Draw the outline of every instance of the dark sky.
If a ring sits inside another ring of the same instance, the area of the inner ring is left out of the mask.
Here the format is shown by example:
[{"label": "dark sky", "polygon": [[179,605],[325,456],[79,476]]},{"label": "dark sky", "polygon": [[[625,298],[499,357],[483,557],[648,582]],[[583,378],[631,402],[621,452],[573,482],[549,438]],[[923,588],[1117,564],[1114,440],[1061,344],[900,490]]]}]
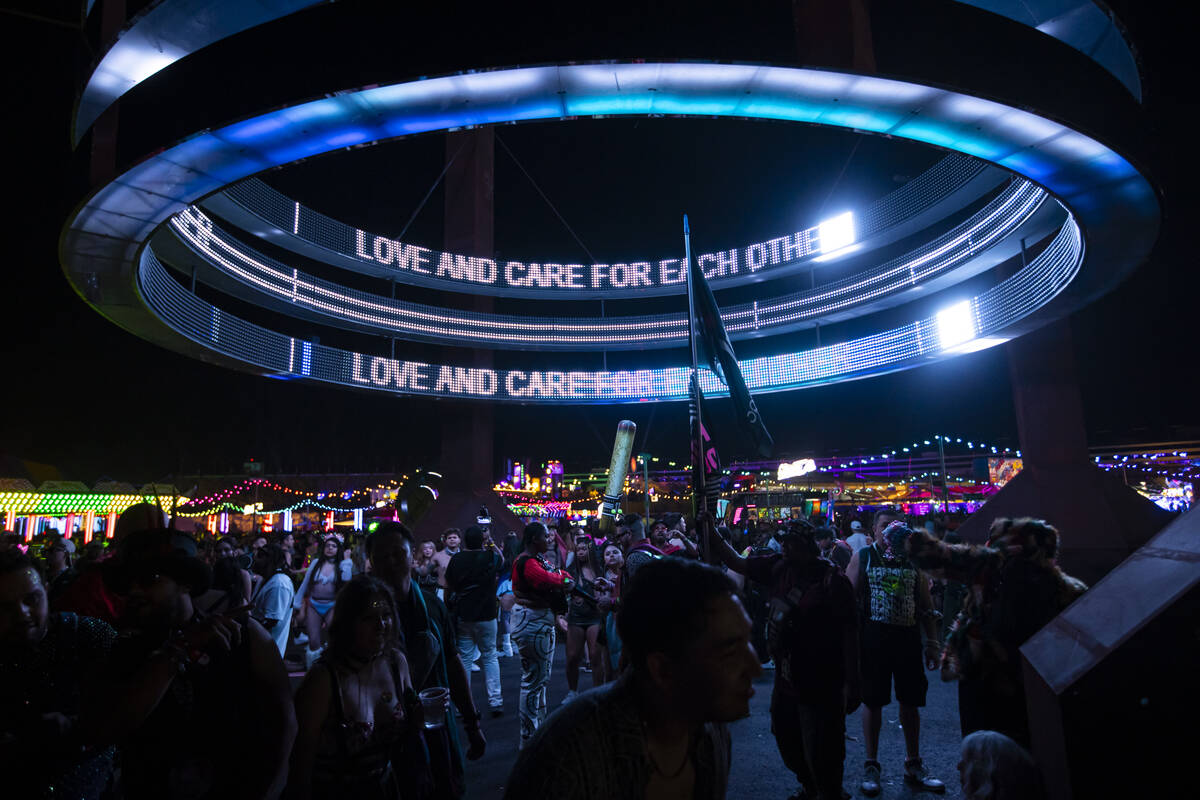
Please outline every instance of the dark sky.
[{"label": "dark sky", "polygon": [[[101,318],[72,293],[58,266],[57,244],[62,225],[81,194],[67,133],[78,77],[88,59],[77,31],[6,14],[0,24],[7,91],[7,199],[2,328],[5,402],[0,421],[0,455],[56,464],[68,478],[144,481],[182,472],[232,472],[253,456],[275,471],[376,471],[430,464],[439,452],[435,421],[449,404],[267,380],[210,366],[145,343]],[[690,210],[696,227],[716,246],[756,240],[820,210],[872,199],[937,156],[909,145],[867,137],[829,131],[781,132],[780,126],[728,122],[697,125],[653,121],[507,127],[500,135],[599,259],[675,247],[679,210]],[[1195,220],[1194,175],[1183,119],[1194,115],[1190,27],[1164,11],[1175,4],[1112,2],[1142,57],[1153,171],[1164,192],[1164,227],[1153,256],[1118,289],[1071,318],[1090,440],[1092,444],[1200,438],[1194,362],[1197,276],[1190,242]],[[1017,444],[1005,351],[997,348],[878,379],[759,397],[759,405],[783,455],[882,448],[937,433]],[[639,424],[638,448],[681,458],[687,448],[684,404],[629,406],[556,408],[497,406],[496,458],[564,459],[569,470],[606,462],[616,422],[627,415]],[[316,161],[276,180],[319,208],[373,228],[400,227],[437,172],[440,144],[412,140],[337,164]],[[497,148],[497,245],[578,256],[573,238]],[[441,212],[435,197],[406,238],[436,247]],[[69,3],[38,6],[69,19]],[[394,164],[397,175],[380,174],[378,164]]]}]

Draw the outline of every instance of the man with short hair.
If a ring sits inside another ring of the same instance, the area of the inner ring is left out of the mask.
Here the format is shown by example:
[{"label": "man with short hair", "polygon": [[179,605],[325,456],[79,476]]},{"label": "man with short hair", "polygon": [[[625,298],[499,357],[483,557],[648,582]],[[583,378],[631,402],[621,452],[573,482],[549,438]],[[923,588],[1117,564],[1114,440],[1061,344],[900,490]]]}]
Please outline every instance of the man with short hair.
[{"label": "man with short hair", "polygon": [[465,548],[451,558],[444,574],[448,591],[455,596],[454,611],[457,622],[457,645],[464,666],[467,670],[468,686],[470,679],[470,665],[478,659],[484,675],[492,717],[502,716],[503,706],[498,657],[496,648],[499,602],[495,592],[503,565],[503,557],[494,549],[484,549],[484,533],[478,526],[469,526],[464,533]]},{"label": "man with short hair", "polygon": [[449,563],[453,556],[460,551],[462,542],[462,532],[457,528],[447,528],[441,536],[442,548],[434,554],[433,560],[437,567],[439,589],[437,595],[438,599],[445,601],[446,597],[446,581],[445,574]]},{"label": "man with short hair", "polygon": [[626,583],[643,566],[663,556],[663,552],[650,541],[646,536],[642,521],[637,515],[631,514],[626,519],[626,525],[629,531],[629,545],[625,555],[625,564],[624,568]]},{"label": "man with short hair", "polygon": [[268,544],[256,551],[252,567],[262,580],[252,600],[254,606],[253,615],[269,633],[282,658],[286,652],[291,626],[295,588],[293,581],[288,571],[285,552],[279,544]]},{"label": "man with short hair", "polygon": [[98,727],[105,715],[98,713],[97,704],[114,690],[102,682],[101,673],[117,635],[104,621],[69,613],[50,613],[44,584],[29,557],[17,547],[0,551],[0,774],[4,775],[4,796],[13,798],[57,796],[100,800],[113,771],[113,749]]},{"label": "man with short hair", "polygon": [[[550,798],[557,800],[612,800],[616,798],[725,798],[732,750],[726,723],[748,716],[753,680],[762,672],[750,641],[751,624],[736,595],[732,581],[722,571],[696,562],[666,557],[643,565],[630,583],[616,621],[631,666],[618,680],[586,693],[554,714],[521,752],[506,784],[505,799]],[[674,621],[663,627],[663,618]]]},{"label": "man with short hair", "polygon": [[890,703],[893,680],[906,750],[904,780],[916,787],[935,792],[945,792],[945,784],[928,773],[920,755],[920,707],[925,705],[928,682],[923,670],[936,668],[941,649],[937,636],[937,612],[933,611],[928,580],[907,557],[904,540],[913,533],[890,508],[877,512],[874,519],[875,543],[854,553],[846,572],[855,590],[863,623],[861,636],[862,716],[866,760],[861,788],[865,796],[874,797],[881,791],[881,766],[877,759],[883,707]]},{"label": "man with short hair", "polygon": [[844,574],[846,568],[852,556],[852,552],[847,544],[837,540],[832,529],[825,527],[820,527],[815,530],[814,538],[820,549],[820,556],[830,562]]},{"label": "man with short hair", "polygon": [[768,586],[770,594],[768,642],[775,665],[775,681],[771,707],[772,731],[785,764],[795,773],[802,787],[800,796],[822,800],[841,800],[844,758],[845,716],[859,706],[857,623],[850,583],[832,564],[820,557],[812,525],[797,519],[781,536],[784,553],[743,558],[708,524],[709,542],[713,552],[732,570]]}]

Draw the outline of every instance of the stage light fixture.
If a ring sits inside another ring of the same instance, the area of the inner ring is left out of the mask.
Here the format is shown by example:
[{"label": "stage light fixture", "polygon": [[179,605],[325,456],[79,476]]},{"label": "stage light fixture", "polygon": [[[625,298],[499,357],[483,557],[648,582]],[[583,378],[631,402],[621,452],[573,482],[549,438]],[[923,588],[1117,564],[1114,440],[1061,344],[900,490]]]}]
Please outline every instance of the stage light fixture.
[{"label": "stage light fixture", "polygon": [[971,340],[976,336],[976,328],[974,318],[974,310],[970,300],[964,300],[938,312],[936,318],[939,341],[942,349],[947,350]]},{"label": "stage light fixture", "polygon": [[818,226],[819,247],[823,254],[829,254],[847,247],[855,243],[856,239],[856,230],[852,212],[846,212],[823,221]]}]

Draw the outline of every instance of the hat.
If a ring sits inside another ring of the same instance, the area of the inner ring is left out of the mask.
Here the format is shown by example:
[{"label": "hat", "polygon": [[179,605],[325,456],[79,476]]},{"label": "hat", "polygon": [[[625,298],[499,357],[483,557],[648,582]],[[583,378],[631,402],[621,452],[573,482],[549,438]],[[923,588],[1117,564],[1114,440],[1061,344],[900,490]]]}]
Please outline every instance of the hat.
[{"label": "hat", "polygon": [[861,532],[863,529],[862,523],[858,520],[853,520],[850,525],[850,529],[853,531],[857,531]]}]

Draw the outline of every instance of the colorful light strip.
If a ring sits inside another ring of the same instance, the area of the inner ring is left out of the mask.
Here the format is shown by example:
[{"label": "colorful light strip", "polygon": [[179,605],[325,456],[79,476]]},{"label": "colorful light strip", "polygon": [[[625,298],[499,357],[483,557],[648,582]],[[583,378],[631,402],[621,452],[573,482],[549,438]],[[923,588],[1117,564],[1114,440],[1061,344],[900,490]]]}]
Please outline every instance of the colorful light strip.
[{"label": "colorful light strip", "polygon": [[[67,517],[73,515],[100,514],[119,514],[131,506],[143,502],[155,504],[158,500],[153,496],[100,494],[71,494],[28,492],[0,492],[0,511],[24,515],[29,514],[51,517]],[[187,500],[183,497],[177,497],[175,502],[181,504]]]}]

